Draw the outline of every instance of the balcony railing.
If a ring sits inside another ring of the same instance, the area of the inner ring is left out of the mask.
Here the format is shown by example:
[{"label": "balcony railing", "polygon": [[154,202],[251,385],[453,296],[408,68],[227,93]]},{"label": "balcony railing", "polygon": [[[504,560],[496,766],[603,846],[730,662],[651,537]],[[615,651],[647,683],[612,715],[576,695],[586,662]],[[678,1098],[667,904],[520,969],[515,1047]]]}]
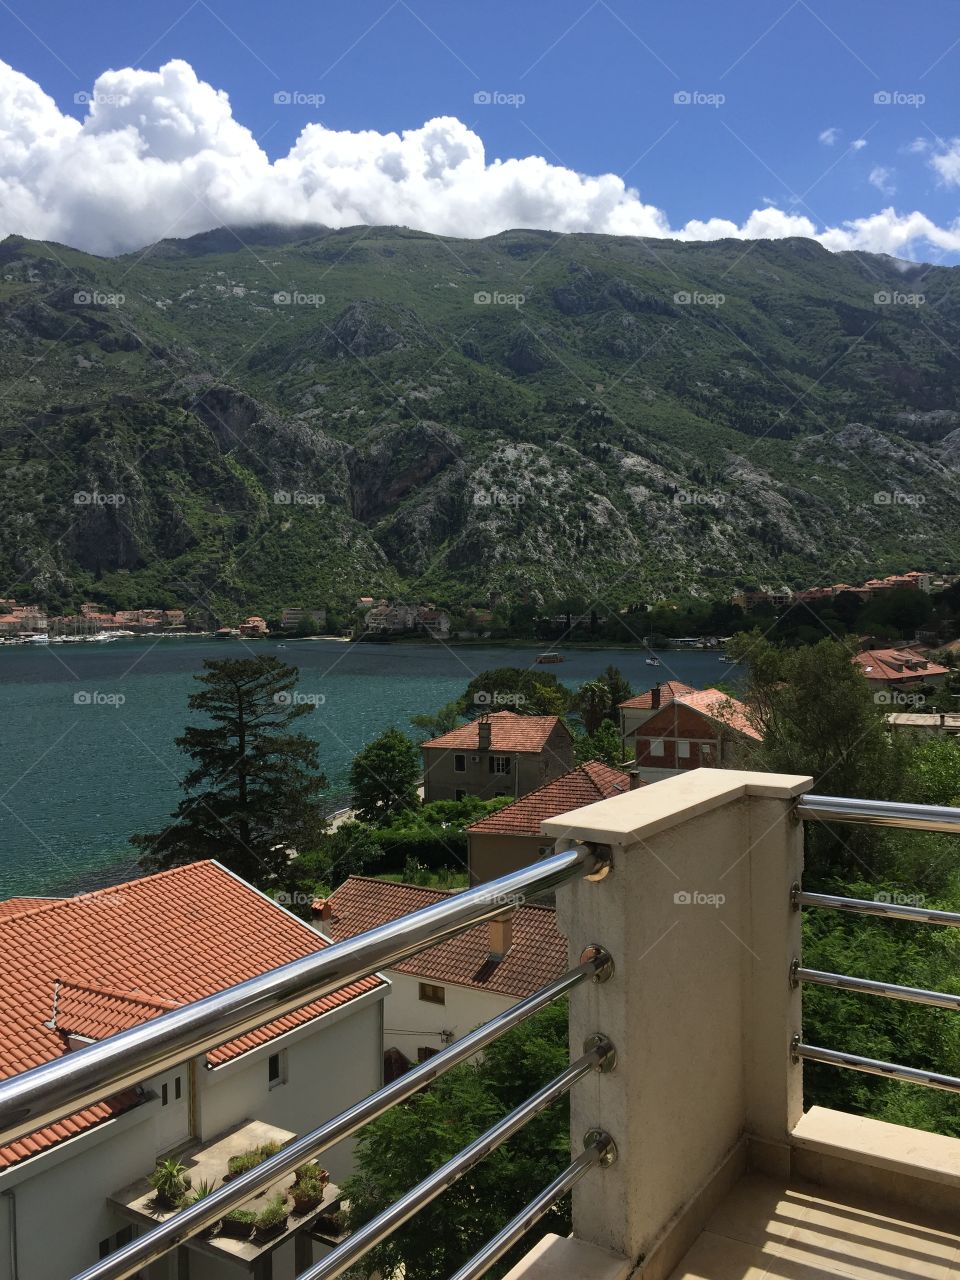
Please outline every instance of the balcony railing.
[{"label": "balcony railing", "polygon": [[[375,973],[574,878],[603,879],[610,865],[609,850],[584,844],[345,941],[0,1083],[0,1146],[10,1142],[368,975]],[[291,1143],[278,1153],[81,1273],[76,1280],[125,1280],[210,1226],[275,1181],[352,1134],[583,982],[607,980],[614,962],[601,945],[587,946],[574,968],[360,1102]],[[563,1072],[301,1276],[299,1280],[331,1280],[350,1266],[591,1072],[612,1070],[616,1056],[612,1043],[600,1033],[589,1037],[580,1056]],[[597,1128],[585,1134],[583,1152],[463,1269],[461,1277],[479,1277],[591,1169],[611,1164],[617,1151],[609,1135]]]},{"label": "balcony railing", "polygon": [[[808,795],[797,804],[797,811],[804,820],[868,825],[960,835],[960,809],[938,806],[872,801],[851,798]],[[793,1061],[812,1061],[951,1092],[960,1092],[960,1078],[804,1043],[800,1035],[794,1036],[791,1047]],[[937,926],[960,927],[960,913],[926,908],[920,905],[804,892],[798,882],[791,890],[791,904],[796,911],[803,907],[826,909]],[[960,996],[929,990],[806,968],[796,958],[791,967],[791,981],[794,986],[804,983],[951,1010],[960,1010]]]}]

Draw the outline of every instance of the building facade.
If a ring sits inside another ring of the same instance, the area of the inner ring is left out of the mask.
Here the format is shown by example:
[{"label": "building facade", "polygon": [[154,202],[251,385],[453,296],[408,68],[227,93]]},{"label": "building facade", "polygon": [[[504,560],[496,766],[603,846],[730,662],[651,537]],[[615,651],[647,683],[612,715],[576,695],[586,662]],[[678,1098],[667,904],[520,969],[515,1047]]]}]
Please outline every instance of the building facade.
[{"label": "building facade", "polygon": [[569,771],[574,765],[572,734],[557,716],[523,716],[510,711],[499,711],[488,715],[422,744],[425,802],[461,799],[469,795],[487,799],[502,796],[518,798]]}]

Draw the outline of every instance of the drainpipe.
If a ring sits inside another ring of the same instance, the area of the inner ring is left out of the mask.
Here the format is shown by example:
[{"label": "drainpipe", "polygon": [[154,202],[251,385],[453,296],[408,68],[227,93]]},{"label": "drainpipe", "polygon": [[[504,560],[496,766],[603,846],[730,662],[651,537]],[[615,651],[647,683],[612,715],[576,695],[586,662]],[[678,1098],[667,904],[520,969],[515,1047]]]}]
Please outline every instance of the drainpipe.
[{"label": "drainpipe", "polygon": [[15,1191],[11,1189],[6,1189],[1,1193],[8,1202],[9,1233],[10,1275],[12,1280],[19,1280],[20,1275],[19,1266],[16,1204]]}]

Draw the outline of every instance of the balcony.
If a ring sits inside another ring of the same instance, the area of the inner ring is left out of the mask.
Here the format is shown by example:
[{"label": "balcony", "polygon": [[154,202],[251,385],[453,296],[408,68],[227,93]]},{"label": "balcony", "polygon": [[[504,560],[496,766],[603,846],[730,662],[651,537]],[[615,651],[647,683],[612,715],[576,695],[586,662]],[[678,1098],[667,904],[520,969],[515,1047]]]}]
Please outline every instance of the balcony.
[{"label": "balcony", "polygon": [[734,1280],[960,1276],[960,1141],[821,1108],[803,1111],[803,1066],[807,1060],[960,1093],[960,1078],[910,1067],[908,1043],[898,1063],[875,1061],[804,1040],[802,989],[812,983],[956,1011],[960,996],[816,971],[803,965],[800,925],[803,911],[855,912],[949,928],[960,926],[960,914],[810,893],[802,888],[803,821],[854,822],[960,833],[960,810],[814,797],[809,778],[703,769],[613,797],[544,823],[544,833],[562,841],[561,851],[535,864],[0,1084],[0,1142],[23,1134],[502,912],[505,904],[555,890],[560,925],[570,941],[568,973],[198,1203],[177,1213],[82,1274],[79,1280],[124,1280],[199,1235],[231,1208],[244,1204],[552,1001],[569,995],[571,1063],[562,1073],[393,1205],[301,1273],[301,1280],[329,1280],[362,1267],[364,1255],[556,1099],[570,1092],[572,1133],[570,1165],[453,1278],[475,1280],[493,1267],[562,1196],[573,1193],[572,1237],[544,1237],[511,1272],[511,1280],[626,1280]]}]

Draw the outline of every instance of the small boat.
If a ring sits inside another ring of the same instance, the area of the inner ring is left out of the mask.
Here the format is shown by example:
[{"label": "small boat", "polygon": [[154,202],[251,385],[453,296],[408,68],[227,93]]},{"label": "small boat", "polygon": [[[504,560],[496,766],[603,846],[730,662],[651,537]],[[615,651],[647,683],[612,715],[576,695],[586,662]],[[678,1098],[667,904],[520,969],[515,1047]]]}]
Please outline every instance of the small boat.
[{"label": "small boat", "polygon": [[565,660],[562,655],[554,651],[548,651],[537,656],[535,660],[537,664],[545,664],[560,663]]},{"label": "small boat", "polygon": [[649,657],[645,659],[646,665],[656,667],[660,667],[661,663],[659,659],[654,657]]},{"label": "small boat", "polygon": [[733,664],[737,664],[737,659],[726,655],[722,655],[718,660],[722,663]]},{"label": "small boat", "polygon": [[29,643],[42,645],[46,645],[50,643],[50,637],[45,633],[32,635],[29,639]]}]

